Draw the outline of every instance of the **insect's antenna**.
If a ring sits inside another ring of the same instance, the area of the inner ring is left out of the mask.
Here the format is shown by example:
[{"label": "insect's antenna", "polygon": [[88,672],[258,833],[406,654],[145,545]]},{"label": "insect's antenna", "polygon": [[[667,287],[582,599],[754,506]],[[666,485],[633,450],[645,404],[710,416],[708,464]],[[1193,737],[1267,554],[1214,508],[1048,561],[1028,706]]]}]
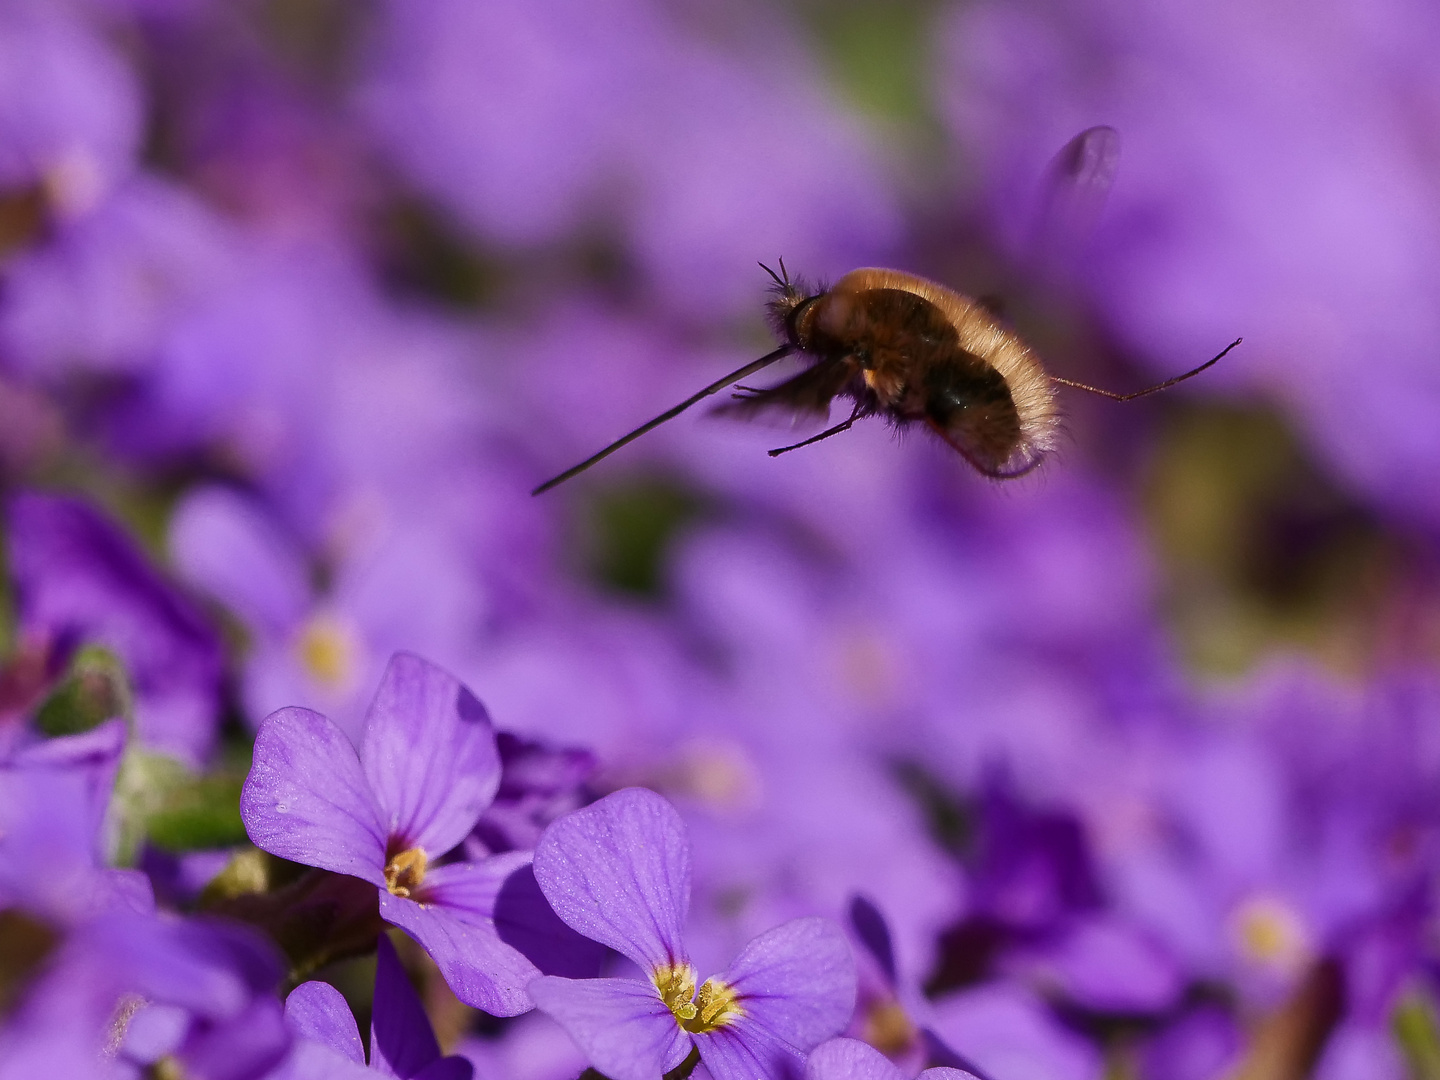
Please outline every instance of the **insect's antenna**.
[{"label": "insect's antenna", "polygon": [[783,285],[787,290],[791,287],[791,283],[783,261],[783,257],[780,257],[778,260],[783,278]]},{"label": "insect's antenna", "polygon": [[1233,349],[1242,343],[1243,338],[1237,338],[1218,354],[1198,367],[1160,383],[1142,390],[1127,394],[1120,394],[1051,375],[1052,382],[1082,390],[1117,401],[1127,401],[1142,397],[1166,389],[1201,373],[1215,364]]},{"label": "insect's antenna", "polygon": [[[765,264],[762,262],[758,264],[772,279],[780,288],[785,289],[789,288],[788,275],[783,279]],[[781,266],[783,272],[783,260]]]},{"label": "insect's antenna", "polygon": [[667,421],[672,419],[705,398],[790,354],[793,350],[793,346],[786,344],[716,381],[685,400],[614,442],[585,460],[535,488],[530,494],[539,495],[582,472],[619,449]]}]

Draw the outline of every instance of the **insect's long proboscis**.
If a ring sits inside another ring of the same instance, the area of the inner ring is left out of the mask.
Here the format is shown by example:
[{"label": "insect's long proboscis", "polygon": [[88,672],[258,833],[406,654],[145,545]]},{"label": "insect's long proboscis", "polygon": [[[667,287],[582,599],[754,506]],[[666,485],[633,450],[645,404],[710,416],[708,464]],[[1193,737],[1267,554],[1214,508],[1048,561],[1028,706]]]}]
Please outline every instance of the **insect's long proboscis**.
[{"label": "insect's long proboscis", "polygon": [[537,487],[531,492],[532,496],[537,496],[582,472],[624,446],[685,411],[697,403],[755,372],[789,355],[794,351],[793,346],[786,344],[716,381],[675,406],[617,440],[590,457]]}]

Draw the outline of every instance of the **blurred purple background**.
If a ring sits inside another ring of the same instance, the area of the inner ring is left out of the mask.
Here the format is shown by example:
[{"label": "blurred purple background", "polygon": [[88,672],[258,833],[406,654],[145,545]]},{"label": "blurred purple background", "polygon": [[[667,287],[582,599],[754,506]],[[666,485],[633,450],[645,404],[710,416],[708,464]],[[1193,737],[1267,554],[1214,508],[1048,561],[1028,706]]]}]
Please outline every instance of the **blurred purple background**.
[{"label": "blurred purple background", "polygon": [[[696,847],[692,947],[711,971],[776,920],[873,903],[893,934],[897,971],[864,977],[854,1033],[918,1070],[924,1025],[997,1080],[1373,1080],[1440,1077],[1435,908],[1440,811],[1440,13],[1416,0],[1226,3],[1205,6],[924,0],[680,0],[9,0],[0,7],[0,473],[7,496],[0,747],[23,742],[60,694],[102,693],[104,657],[118,658],[136,749],[224,777],[267,712],[291,704],[322,710],[354,734],[391,652],[415,651],[463,678],[504,731],[594,753],[596,793],[635,783],[663,792],[685,815]],[[893,266],[994,298],[1055,374],[1124,392],[1192,367],[1241,334],[1246,343],[1198,380],[1133,405],[1062,392],[1063,449],[1031,477],[996,484],[929,438],[895,439],[879,421],[773,461],[790,430],[686,415],[542,498],[529,489],[774,344],[764,325],[765,263],[782,256],[792,273],[830,280],[859,265]],[[431,980],[428,1001],[442,1039],[493,1080],[571,1080],[585,1062],[543,1016],[477,1021]],[[1058,245],[1043,236],[1046,164],[1070,137],[1098,123],[1116,128],[1122,150],[1109,196]],[[121,829],[106,857],[133,864],[146,844]]]}]

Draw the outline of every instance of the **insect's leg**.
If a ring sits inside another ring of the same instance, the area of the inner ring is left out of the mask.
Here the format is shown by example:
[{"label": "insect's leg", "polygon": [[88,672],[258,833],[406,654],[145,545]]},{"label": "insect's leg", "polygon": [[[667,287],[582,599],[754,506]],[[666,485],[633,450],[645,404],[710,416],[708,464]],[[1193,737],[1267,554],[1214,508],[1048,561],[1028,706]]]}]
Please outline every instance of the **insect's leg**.
[{"label": "insect's leg", "polygon": [[851,415],[847,420],[803,441],[793,445],[768,451],[768,456],[775,457],[787,452],[807,446],[849,429],[856,421],[862,417],[863,403],[857,401]]},{"label": "insect's leg", "polygon": [[1243,338],[1237,338],[1216,356],[1191,370],[1144,389],[1126,394],[1122,394],[1055,376],[1049,376],[1052,382],[1078,389],[1113,400],[1123,402],[1150,395],[1196,376],[1215,364],[1232,350],[1242,343]]}]

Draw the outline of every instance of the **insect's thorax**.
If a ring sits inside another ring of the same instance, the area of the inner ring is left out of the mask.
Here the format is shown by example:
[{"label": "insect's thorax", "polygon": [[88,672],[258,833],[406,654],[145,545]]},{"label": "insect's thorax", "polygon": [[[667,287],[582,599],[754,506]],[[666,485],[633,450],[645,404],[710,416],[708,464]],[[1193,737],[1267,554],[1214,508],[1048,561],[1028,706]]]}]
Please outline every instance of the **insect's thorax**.
[{"label": "insect's thorax", "polygon": [[843,282],[816,300],[797,323],[801,347],[821,361],[841,362],[851,366],[875,398],[878,407],[899,421],[925,421],[963,448],[983,468],[999,468],[1023,438],[1018,413],[1005,378],[989,361],[963,348],[953,318],[926,297],[902,288],[846,288]]}]

